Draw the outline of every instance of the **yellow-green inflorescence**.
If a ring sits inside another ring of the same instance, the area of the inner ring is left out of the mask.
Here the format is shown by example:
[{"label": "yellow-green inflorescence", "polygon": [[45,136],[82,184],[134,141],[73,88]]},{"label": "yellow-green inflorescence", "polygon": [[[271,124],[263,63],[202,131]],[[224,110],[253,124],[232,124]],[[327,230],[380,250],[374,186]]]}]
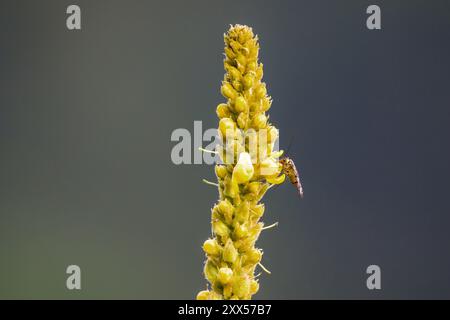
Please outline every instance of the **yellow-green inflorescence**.
[{"label": "yellow-green inflorescence", "polygon": [[263,229],[263,224],[260,220],[266,208],[260,201],[266,192],[272,185],[282,183],[285,179],[279,159],[282,153],[273,149],[278,136],[278,130],[269,122],[266,113],[271,106],[271,98],[267,95],[266,86],[261,80],[263,75],[263,65],[258,62],[259,43],[257,38],[250,27],[240,25],[230,26],[228,33],[224,35],[225,45],[224,67],[226,71],[220,92],[228,101],[218,105],[216,111],[219,118],[219,133],[222,144],[216,148],[223,163],[215,166],[215,172],[218,180],[219,202],[212,208],[212,237],[204,242],[203,249],[207,257],[204,268],[204,274],[210,285],[208,290],[197,293],[197,299],[249,299],[259,290],[259,283],[255,276],[255,270],[258,265],[263,268],[260,262],[263,255],[262,250],[255,247],[255,243]]}]

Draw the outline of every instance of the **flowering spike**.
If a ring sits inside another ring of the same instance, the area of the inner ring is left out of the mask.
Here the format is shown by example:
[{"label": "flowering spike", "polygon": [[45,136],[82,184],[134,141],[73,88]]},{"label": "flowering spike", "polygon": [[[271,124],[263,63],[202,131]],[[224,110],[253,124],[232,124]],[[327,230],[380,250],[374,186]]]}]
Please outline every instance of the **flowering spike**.
[{"label": "flowering spike", "polygon": [[[251,28],[241,25],[235,25],[224,35],[225,45],[224,67],[226,72],[221,87],[221,92],[226,101],[216,106],[216,112],[219,119],[219,134],[222,144],[215,148],[224,163],[215,167],[220,198],[212,210],[212,222],[213,238],[206,241],[203,246],[207,259],[204,269],[205,276],[211,285],[209,291],[202,291],[197,295],[197,299],[250,299],[259,289],[259,284],[254,273],[258,264],[265,272],[270,273],[260,262],[264,253],[254,245],[261,231],[274,227],[277,223],[263,228],[263,223],[259,222],[264,212],[265,206],[259,202],[270,187],[284,182],[285,176],[282,172],[283,167],[279,161],[282,151],[273,150],[275,142],[278,138],[278,130],[270,122],[267,113],[272,104],[272,100],[267,94],[267,86],[262,82],[263,66],[258,61],[259,43]],[[208,150],[201,150],[205,152],[212,152]]]}]

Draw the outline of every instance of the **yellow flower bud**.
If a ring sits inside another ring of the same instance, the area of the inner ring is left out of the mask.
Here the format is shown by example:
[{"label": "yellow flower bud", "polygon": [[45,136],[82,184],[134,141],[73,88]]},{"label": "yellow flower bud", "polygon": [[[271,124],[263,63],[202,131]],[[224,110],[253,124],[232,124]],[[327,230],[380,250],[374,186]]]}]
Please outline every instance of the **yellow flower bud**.
[{"label": "yellow flower bud", "polygon": [[253,56],[258,56],[259,51],[259,47],[255,44],[253,44],[250,49],[250,54]]},{"label": "yellow flower bud", "polygon": [[214,291],[211,291],[209,296],[209,300],[222,300],[223,298],[224,297],[220,294]]},{"label": "yellow flower bud", "polygon": [[278,129],[272,126],[270,126],[268,132],[267,138],[269,143],[274,142],[278,139],[279,133]]},{"label": "yellow flower bud", "polygon": [[[260,65],[257,67],[256,72],[256,76],[258,80],[262,79],[263,75],[263,65],[261,62]],[[261,97],[265,95],[265,91],[264,94],[261,95]],[[265,84],[264,86],[264,92],[265,90]]]},{"label": "yellow flower bud", "polygon": [[243,63],[242,65],[239,61],[236,61],[237,66],[238,70],[242,73],[244,73],[246,69],[246,67]]},{"label": "yellow flower bud", "polygon": [[260,128],[260,129],[265,127],[267,122],[267,117],[262,113],[258,113],[253,119],[253,126],[256,128]]},{"label": "yellow flower bud", "polygon": [[227,68],[226,69],[233,80],[240,80],[241,78],[241,74],[238,69],[232,66],[227,66]]},{"label": "yellow flower bud", "polygon": [[225,81],[222,85],[221,90],[222,95],[226,98],[229,99],[234,99],[237,95],[237,93],[230,83],[226,82]]},{"label": "yellow flower bud", "polygon": [[215,239],[209,239],[205,241],[203,245],[203,250],[209,255],[218,255],[220,252],[220,246]]},{"label": "yellow flower bud", "polygon": [[243,86],[241,82],[238,80],[233,80],[232,83],[233,88],[237,91],[237,92],[242,91],[242,86]]},{"label": "yellow flower bud", "polygon": [[256,194],[258,193],[261,186],[261,183],[259,182],[252,182],[247,185],[247,192]]},{"label": "yellow flower bud", "polygon": [[231,240],[228,240],[224,248],[223,253],[223,259],[225,262],[234,263],[236,260],[238,256],[238,253]]},{"label": "yellow flower bud", "polygon": [[215,168],[216,176],[221,179],[223,179],[227,176],[228,172],[228,171],[225,165],[216,165]]},{"label": "yellow flower bud", "polygon": [[224,194],[229,197],[231,198],[235,198],[237,195],[239,191],[239,188],[237,182],[232,179],[228,179],[228,177],[226,177],[224,181]]},{"label": "yellow flower bud", "polygon": [[245,66],[247,64],[247,60],[245,56],[242,54],[238,54],[236,58],[237,62],[241,65]]},{"label": "yellow flower bud", "polygon": [[264,213],[265,209],[265,205],[264,204],[260,204],[258,205],[253,207],[251,211],[252,211],[252,213],[256,218],[260,218]]},{"label": "yellow flower bud", "polygon": [[238,207],[236,210],[235,214],[236,218],[239,223],[243,223],[247,221],[249,216],[250,210],[250,206],[248,201],[243,201]]},{"label": "yellow flower bud", "polygon": [[243,81],[244,87],[244,88],[248,89],[252,87],[253,87],[255,77],[255,73],[253,72],[248,72],[244,77]]},{"label": "yellow flower bud", "polygon": [[251,28],[247,31],[249,32],[240,32],[238,36],[238,39],[240,43],[245,43],[249,40],[253,38],[253,33],[251,29]]},{"label": "yellow flower bud", "polygon": [[238,117],[237,120],[238,126],[240,129],[244,129],[246,127],[248,119],[248,115],[244,112],[241,112]]},{"label": "yellow flower bud", "polygon": [[241,44],[239,42],[235,41],[230,41],[229,44],[231,48],[232,48],[234,52],[238,52],[241,47]]},{"label": "yellow flower bud", "polygon": [[264,111],[265,112],[269,110],[271,106],[272,102],[272,100],[270,98],[266,97],[262,99],[261,111]]},{"label": "yellow flower bud", "polygon": [[214,221],[218,220],[223,219],[223,217],[219,210],[218,209],[217,205],[215,205],[211,211],[211,217],[212,221]]},{"label": "yellow flower bud", "polygon": [[233,270],[227,267],[222,267],[224,268],[220,268],[217,275],[217,279],[223,284],[226,284],[230,282],[233,276]]},{"label": "yellow flower bud", "polygon": [[239,280],[234,282],[233,285],[233,293],[241,299],[245,299],[249,296],[250,292],[250,281],[247,276],[243,276],[239,278]]},{"label": "yellow flower bud", "polygon": [[228,58],[231,60],[235,58],[236,56],[232,49],[231,48],[227,48],[227,46],[224,50],[227,57]]},{"label": "yellow flower bud", "polygon": [[239,252],[243,252],[244,253],[251,249],[254,244],[256,240],[256,239],[248,237],[246,237],[236,241],[236,245],[238,246]]},{"label": "yellow flower bud", "polygon": [[[234,137],[235,125],[234,121],[232,119],[228,118],[222,118],[219,122],[219,130],[222,136],[222,137],[226,138],[230,138],[232,139]],[[229,137],[227,135],[231,135],[233,136]]]},{"label": "yellow flower bud", "polygon": [[230,134],[231,135],[227,137],[226,142],[225,149],[226,155],[225,164],[233,164],[235,161],[237,157],[236,156],[242,148],[242,147],[235,139],[234,141],[234,136]]},{"label": "yellow flower bud", "polygon": [[227,200],[221,200],[218,205],[219,209],[224,215],[228,216],[232,216],[234,209],[233,205]]},{"label": "yellow flower bud", "polygon": [[254,61],[250,62],[249,62],[247,66],[247,70],[252,71],[254,71],[255,72],[257,68],[257,63]]},{"label": "yellow flower bud", "polygon": [[239,113],[245,111],[247,108],[247,103],[244,97],[242,96],[240,96],[236,98],[234,106],[235,111]]},{"label": "yellow flower bud", "polygon": [[205,265],[204,270],[204,272],[206,279],[212,283],[214,283],[217,277],[218,270],[215,264],[210,260],[208,260]]},{"label": "yellow flower bud", "polygon": [[216,109],[216,113],[219,118],[229,118],[231,115],[228,105],[224,103],[222,103],[218,105]]},{"label": "yellow flower bud", "polygon": [[208,300],[210,295],[210,292],[208,290],[204,290],[202,291],[201,291],[197,294],[196,299],[199,300]]},{"label": "yellow flower bud", "polygon": [[257,97],[262,98],[266,96],[267,92],[267,90],[265,84],[261,84],[256,90],[256,95]]},{"label": "yellow flower bud", "polygon": [[252,177],[254,173],[254,169],[252,164],[250,155],[245,152],[241,152],[243,153],[240,153],[238,162],[234,168],[233,171],[232,176],[232,180],[236,181],[239,184],[245,183],[249,181]]},{"label": "yellow flower bud", "polygon": [[214,233],[222,237],[226,237],[229,236],[229,228],[220,220],[216,220],[214,221],[213,222],[213,229]]},{"label": "yellow flower bud", "polygon": [[232,204],[227,200],[221,200],[217,206],[217,207],[220,212],[224,217],[226,222],[230,224],[231,224],[234,211],[234,208]]},{"label": "yellow flower bud", "polygon": [[234,232],[234,236],[238,239],[243,237],[247,235],[248,231],[247,227],[243,224],[239,224],[235,227]]},{"label": "yellow flower bud", "polygon": [[250,282],[250,292],[251,294],[255,294],[257,293],[259,289],[259,285],[258,281],[257,281],[253,279]]},{"label": "yellow flower bud", "polygon": [[263,225],[263,223],[259,222],[251,228],[249,230],[248,234],[250,238],[257,238],[261,232]]},{"label": "yellow flower bud", "polygon": [[261,261],[263,255],[261,250],[254,248],[253,248],[248,252],[246,254],[246,263],[250,263],[255,264]]},{"label": "yellow flower bud", "polygon": [[232,295],[232,285],[230,284],[226,285],[225,285],[223,289],[223,294],[225,299],[230,299]]}]

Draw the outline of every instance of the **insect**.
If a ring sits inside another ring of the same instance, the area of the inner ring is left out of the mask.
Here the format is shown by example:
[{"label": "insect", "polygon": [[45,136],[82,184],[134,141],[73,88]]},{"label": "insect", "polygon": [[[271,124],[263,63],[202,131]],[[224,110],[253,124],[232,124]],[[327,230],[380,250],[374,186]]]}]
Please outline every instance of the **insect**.
[{"label": "insect", "polygon": [[298,191],[299,195],[303,198],[303,190],[298,171],[293,160],[288,157],[284,157],[279,160],[279,161],[282,165],[282,171],[289,179],[292,184],[295,185]]}]

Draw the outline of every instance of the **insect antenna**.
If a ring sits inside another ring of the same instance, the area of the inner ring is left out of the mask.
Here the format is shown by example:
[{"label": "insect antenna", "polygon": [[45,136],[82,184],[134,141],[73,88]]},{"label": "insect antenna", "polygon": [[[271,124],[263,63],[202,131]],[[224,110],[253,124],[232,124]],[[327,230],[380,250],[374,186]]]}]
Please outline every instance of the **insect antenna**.
[{"label": "insect antenna", "polygon": [[293,134],[290,139],[290,141],[287,148],[285,152],[286,157],[287,156],[289,152],[293,142],[294,138]]}]

